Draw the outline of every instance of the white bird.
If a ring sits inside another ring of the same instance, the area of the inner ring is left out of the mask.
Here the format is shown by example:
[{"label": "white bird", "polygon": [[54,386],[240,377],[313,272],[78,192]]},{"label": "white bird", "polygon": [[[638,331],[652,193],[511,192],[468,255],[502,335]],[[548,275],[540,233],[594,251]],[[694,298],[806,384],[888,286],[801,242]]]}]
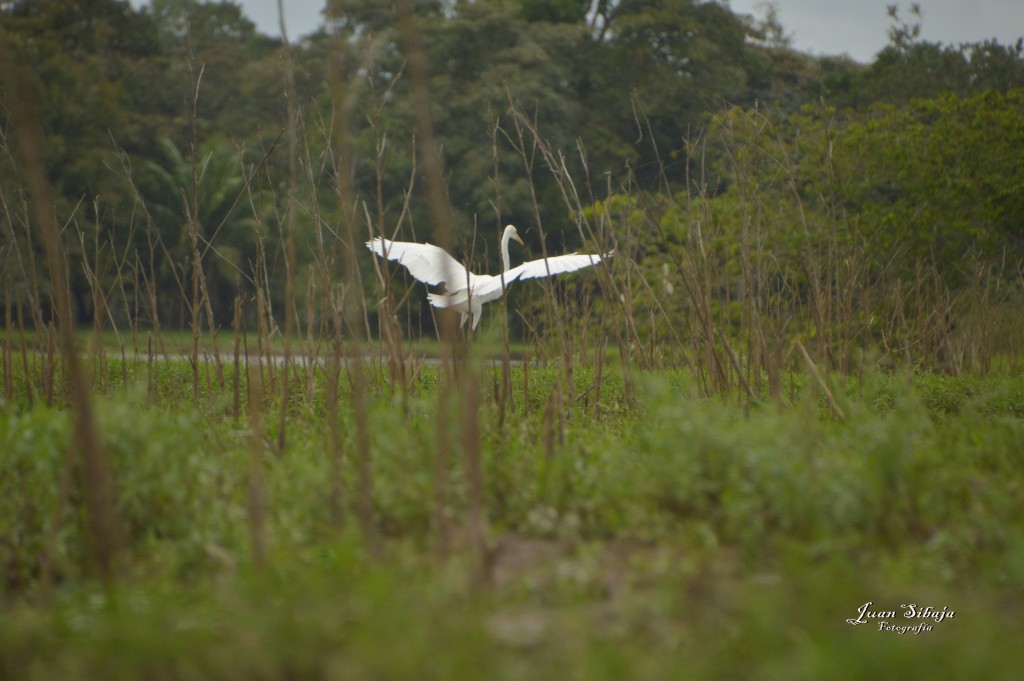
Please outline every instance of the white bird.
[{"label": "white bird", "polygon": [[525,246],[515,227],[510,224],[504,230],[501,240],[503,274],[495,276],[471,273],[443,249],[435,245],[393,241],[376,236],[365,245],[377,255],[405,266],[414,278],[429,285],[445,284],[445,293],[429,293],[428,297],[432,305],[439,308],[451,308],[459,312],[463,327],[468,316],[472,316],[472,329],[476,328],[480,321],[483,304],[500,298],[509,284],[516,280],[543,277],[569,272],[597,264],[613,254],[593,255],[573,253],[526,262],[514,268],[510,268],[509,242],[512,238]]}]

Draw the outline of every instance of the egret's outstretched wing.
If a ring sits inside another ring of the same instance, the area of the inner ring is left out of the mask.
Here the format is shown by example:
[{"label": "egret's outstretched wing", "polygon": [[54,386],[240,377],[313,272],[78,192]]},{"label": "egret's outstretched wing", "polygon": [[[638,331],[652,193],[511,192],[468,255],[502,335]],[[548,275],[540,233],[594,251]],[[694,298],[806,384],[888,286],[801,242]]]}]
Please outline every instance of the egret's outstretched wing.
[{"label": "egret's outstretched wing", "polygon": [[506,280],[525,279],[544,277],[573,271],[598,264],[604,259],[610,257],[611,253],[605,255],[573,253],[526,262],[512,269],[505,273]]},{"label": "egret's outstretched wing", "polygon": [[413,277],[422,282],[432,285],[445,284],[448,289],[455,291],[467,287],[467,279],[472,280],[473,275],[467,275],[467,269],[440,247],[428,243],[422,244],[407,242],[399,242],[377,237],[366,243],[369,249],[378,255],[405,266]]}]

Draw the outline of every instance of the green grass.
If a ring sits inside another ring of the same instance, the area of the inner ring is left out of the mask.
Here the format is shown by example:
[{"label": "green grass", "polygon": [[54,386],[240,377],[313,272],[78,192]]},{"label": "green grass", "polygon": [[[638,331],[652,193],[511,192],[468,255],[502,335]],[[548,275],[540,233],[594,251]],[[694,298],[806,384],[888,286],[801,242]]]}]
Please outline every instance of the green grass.
[{"label": "green grass", "polygon": [[[191,355],[193,345],[192,331],[185,329],[164,329],[157,336],[149,329],[139,329],[134,335],[127,329],[116,331],[107,328],[100,333],[97,342],[95,333],[91,329],[79,328],[74,332],[78,347],[93,350],[98,344],[110,358],[120,358],[123,348],[125,359],[145,359],[151,349],[154,354]],[[211,354],[214,346],[224,359],[233,353],[234,336],[232,328],[220,328],[214,341],[209,332],[204,332],[200,340],[200,354]],[[436,338],[425,337],[416,339],[403,339],[403,351],[417,356],[439,357],[443,347]],[[500,331],[496,322],[482,326],[477,336],[484,336],[484,343],[478,339],[476,345],[488,348],[483,354],[488,357],[500,357],[502,348]],[[292,338],[292,352],[304,352],[318,344],[321,354],[325,353],[330,341],[315,335],[311,340],[302,329]],[[45,348],[45,338],[33,330],[24,331],[24,343],[27,348]],[[521,341],[511,341],[509,350],[513,358],[520,358],[533,352],[531,344]],[[277,354],[284,353],[284,342],[281,333],[273,333],[269,339],[269,352]],[[244,336],[251,356],[258,354],[258,338],[254,330],[248,330]],[[376,355],[383,351],[379,342],[364,343],[366,354]],[[13,345],[21,347],[22,336],[16,332],[11,334]],[[617,362],[618,349],[608,348],[605,353]],[[0,346],[6,337],[0,330]],[[59,341],[55,338],[55,345],[59,347]]]},{"label": "green grass", "polygon": [[[102,434],[117,477],[119,510],[130,544],[127,576],[106,585],[95,578],[78,485],[55,516],[70,429],[67,412],[16,399],[0,409],[0,553],[3,595],[0,623],[0,678],[24,679],[675,678],[1015,678],[1024,660],[1020,639],[1024,601],[1024,378],[877,375],[832,386],[846,418],[838,421],[800,375],[785,403],[738,404],[736,398],[697,398],[685,372],[642,376],[636,403],[628,404],[621,375],[611,372],[601,390],[602,418],[585,394],[594,376],[587,366],[575,372],[577,394],[563,413],[561,443],[548,404],[558,375],[555,369],[531,369],[527,403],[520,369],[515,375],[513,408],[502,420],[485,375],[479,410],[490,550],[483,582],[459,532],[447,557],[436,552],[436,374],[428,367],[408,395],[374,383],[370,390],[375,522],[383,537],[379,556],[366,551],[352,510],[339,528],[329,514],[329,470],[321,389],[310,404],[300,394],[290,409],[288,451],[265,460],[264,482],[269,554],[262,570],[252,562],[247,508],[250,452],[249,421],[231,416],[230,389],[204,382],[198,404],[191,400],[191,369],[175,363],[162,364],[156,400],[147,399],[144,366],[110,363],[106,393],[96,400]],[[955,610],[956,616],[916,635],[846,624],[868,600],[886,611],[911,603]],[[448,515],[458,527],[469,505],[460,454],[451,456]],[[40,584],[40,560],[53,533],[56,589],[47,595]],[[354,499],[357,475],[350,457],[343,468],[346,509]],[[352,453],[354,423],[344,401],[340,428]],[[267,417],[267,439],[273,442],[276,418]]]}]

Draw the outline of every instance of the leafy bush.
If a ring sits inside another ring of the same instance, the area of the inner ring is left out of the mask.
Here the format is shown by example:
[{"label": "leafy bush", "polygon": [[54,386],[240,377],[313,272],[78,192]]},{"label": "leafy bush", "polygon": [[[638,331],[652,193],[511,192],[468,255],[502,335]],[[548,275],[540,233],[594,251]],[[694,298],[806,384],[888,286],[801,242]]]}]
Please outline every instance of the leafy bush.
[{"label": "leafy bush", "polygon": [[[119,512],[133,556],[146,557],[147,568],[187,570],[209,560],[209,545],[235,548],[245,527],[243,488],[246,459],[225,445],[232,434],[207,428],[196,413],[168,413],[127,401],[102,401],[97,408],[104,444],[114,471]],[[7,589],[19,590],[39,576],[42,562],[48,558],[50,540],[56,576],[75,576],[88,569],[88,540],[75,463],[70,452],[70,424],[67,412],[39,406],[25,412],[0,415],[0,451],[4,451],[2,466],[7,473],[0,480],[0,558]],[[60,500],[62,485],[67,487],[67,499]]]}]

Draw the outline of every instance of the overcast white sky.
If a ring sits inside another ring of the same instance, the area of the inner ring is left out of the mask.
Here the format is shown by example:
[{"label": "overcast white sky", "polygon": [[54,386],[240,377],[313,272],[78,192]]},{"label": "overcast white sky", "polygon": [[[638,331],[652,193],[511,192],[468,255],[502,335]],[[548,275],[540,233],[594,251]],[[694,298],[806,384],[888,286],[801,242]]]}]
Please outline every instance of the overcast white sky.
[{"label": "overcast white sky", "polygon": [[[818,55],[847,54],[858,61],[869,62],[888,43],[887,30],[891,24],[885,8],[890,4],[898,4],[903,21],[911,22],[910,0],[774,0],[781,23],[796,49]],[[1024,0],[918,0],[922,13],[922,39],[952,45],[995,38],[1002,44],[1012,44],[1024,35]],[[764,17],[763,0],[730,0],[729,4],[735,12]]]},{"label": "overcast white sky", "polygon": [[[781,22],[796,49],[818,55],[847,54],[858,61],[869,62],[887,43],[887,30],[890,24],[886,11],[886,4],[899,4],[905,19],[909,20],[910,0],[774,0]],[[1011,44],[1024,35],[1024,0],[918,0],[923,12],[922,38],[929,41],[955,44],[995,38],[1002,44]],[[314,31],[320,23],[324,0],[284,0],[287,27],[290,39],[294,39]],[[263,34],[279,35],[277,0],[235,0]],[[727,0],[735,12],[763,16],[764,12],[758,8],[765,0]],[[135,6],[145,4],[145,0],[132,0]]]}]

